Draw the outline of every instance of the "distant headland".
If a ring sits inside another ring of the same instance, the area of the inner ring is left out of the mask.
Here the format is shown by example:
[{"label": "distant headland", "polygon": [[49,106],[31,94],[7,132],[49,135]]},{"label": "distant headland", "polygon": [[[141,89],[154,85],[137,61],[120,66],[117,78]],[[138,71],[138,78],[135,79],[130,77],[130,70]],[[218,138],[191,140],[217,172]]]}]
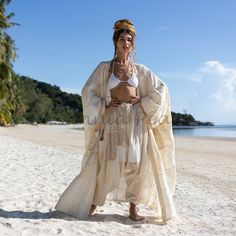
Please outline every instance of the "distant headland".
[{"label": "distant headland", "polygon": [[204,122],[193,119],[195,118],[190,114],[186,114],[171,112],[172,114],[172,122],[173,126],[214,126],[214,123],[209,121]]}]

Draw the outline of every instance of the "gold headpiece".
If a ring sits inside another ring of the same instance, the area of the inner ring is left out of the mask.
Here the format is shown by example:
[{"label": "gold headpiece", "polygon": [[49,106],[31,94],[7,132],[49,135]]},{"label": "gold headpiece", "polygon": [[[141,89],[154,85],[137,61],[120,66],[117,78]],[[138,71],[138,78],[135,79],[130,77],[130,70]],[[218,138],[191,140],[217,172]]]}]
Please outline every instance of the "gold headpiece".
[{"label": "gold headpiece", "polygon": [[133,26],[132,22],[129,22],[131,21],[124,19],[126,20],[120,20],[115,23],[113,29],[114,29],[114,33],[115,33],[120,30],[125,29],[130,30],[128,31],[132,31],[130,32],[135,35],[136,33],[135,27]]}]

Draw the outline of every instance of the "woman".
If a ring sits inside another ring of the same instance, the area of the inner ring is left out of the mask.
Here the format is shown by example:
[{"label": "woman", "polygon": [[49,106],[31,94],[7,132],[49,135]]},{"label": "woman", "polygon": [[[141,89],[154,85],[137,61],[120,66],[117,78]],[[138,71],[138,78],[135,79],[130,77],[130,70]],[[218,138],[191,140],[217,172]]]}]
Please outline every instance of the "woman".
[{"label": "woman", "polygon": [[114,25],[113,39],[115,51],[114,57],[112,61],[100,63],[88,80],[82,90],[82,95],[85,131],[85,139],[86,151],[84,155],[80,174],[78,175],[64,192],[56,205],[56,209],[76,217],[81,218],[95,214],[96,207],[104,204],[106,199],[118,201],[125,201],[130,203],[129,214],[130,218],[135,221],[145,219],[137,214],[136,204],[143,203],[157,210],[165,223],[176,215],[172,197],[174,191],[176,174],[175,168],[174,143],[171,122],[170,102],[167,87],[153,72],[145,67],[134,62],[134,44],[136,31],[132,23],[126,19],[116,21]]}]

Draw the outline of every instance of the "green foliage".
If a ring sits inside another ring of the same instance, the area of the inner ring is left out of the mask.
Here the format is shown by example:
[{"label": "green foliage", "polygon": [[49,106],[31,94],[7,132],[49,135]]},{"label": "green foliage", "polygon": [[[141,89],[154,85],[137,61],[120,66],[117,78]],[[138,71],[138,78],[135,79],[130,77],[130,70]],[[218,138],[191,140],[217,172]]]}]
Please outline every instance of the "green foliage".
[{"label": "green foliage", "polygon": [[9,15],[5,15],[6,7],[10,2],[10,0],[0,0],[0,124],[5,126],[11,124],[11,114],[14,110],[15,106],[15,100],[13,89],[14,91],[13,74],[12,63],[16,57],[14,43],[12,39],[5,31],[9,28],[16,24],[9,21],[14,15],[14,13],[10,13]]},{"label": "green foliage", "polygon": [[15,123],[30,123],[34,122],[41,123],[45,123],[51,120],[61,121],[71,123],[79,123],[83,122],[82,107],[81,96],[74,94],[69,94],[60,90],[59,86],[53,86],[47,83],[42,82],[23,76],[17,76],[17,79],[15,79],[15,84],[17,88],[14,95],[23,103],[19,103],[19,106],[15,110],[13,117]]},{"label": "green foliage", "polygon": [[27,120],[30,122],[45,123],[53,118],[53,114],[52,112],[53,106],[52,101],[47,95],[40,93],[36,95],[36,99],[31,102],[31,106],[29,106],[26,114],[25,115],[26,120]]},{"label": "green foliage", "polygon": [[12,105],[8,102],[3,102],[5,103],[0,104],[0,124],[4,125],[2,126],[6,126],[10,123],[11,119],[11,115],[10,110],[12,109]]}]

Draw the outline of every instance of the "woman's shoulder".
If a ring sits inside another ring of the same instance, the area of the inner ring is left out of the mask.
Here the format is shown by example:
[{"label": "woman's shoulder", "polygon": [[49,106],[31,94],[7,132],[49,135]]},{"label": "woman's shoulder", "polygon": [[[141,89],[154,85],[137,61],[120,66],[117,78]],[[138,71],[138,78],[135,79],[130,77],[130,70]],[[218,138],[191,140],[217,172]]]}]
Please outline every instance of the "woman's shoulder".
[{"label": "woman's shoulder", "polygon": [[111,61],[102,61],[98,63],[94,70],[95,71],[100,71],[107,70],[107,68],[109,68]]},{"label": "woman's shoulder", "polygon": [[102,61],[97,65],[100,66],[109,66],[111,64],[112,60],[108,60],[110,61]]},{"label": "woman's shoulder", "polygon": [[149,68],[145,65],[143,64],[139,64],[135,63],[136,68],[138,76],[141,81],[149,81],[153,83],[153,81],[160,82],[158,83],[163,83],[163,82],[157,74],[156,74]]},{"label": "woman's shoulder", "polygon": [[148,73],[152,74],[153,73],[151,69],[146,66],[146,65],[138,63],[135,63],[136,68],[139,74],[140,73],[146,73],[144,74]]}]

